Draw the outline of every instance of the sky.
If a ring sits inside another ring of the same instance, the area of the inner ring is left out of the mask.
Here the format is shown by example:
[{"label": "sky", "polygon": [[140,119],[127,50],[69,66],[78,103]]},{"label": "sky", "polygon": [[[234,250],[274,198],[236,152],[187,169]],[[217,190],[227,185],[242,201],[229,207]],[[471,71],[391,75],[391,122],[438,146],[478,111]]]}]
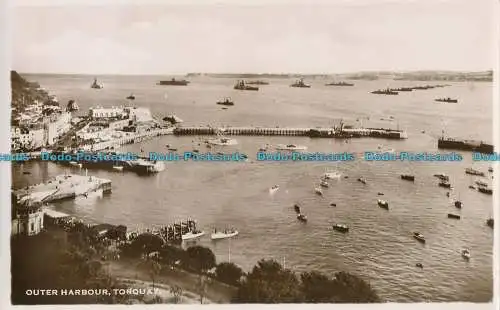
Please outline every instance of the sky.
[{"label": "sky", "polygon": [[26,73],[136,74],[182,74],[190,72],[325,73],[367,71],[455,70],[468,71],[491,70],[494,64],[494,1],[476,0],[363,1],[290,1],[250,2],[235,1],[230,4],[218,4],[213,1],[190,1],[180,4],[167,0],[161,5],[141,1],[142,5],[93,4],[98,2],[88,0],[85,4],[67,5],[59,1],[37,0],[37,6],[29,5],[34,1],[18,0],[11,16],[12,69]]}]

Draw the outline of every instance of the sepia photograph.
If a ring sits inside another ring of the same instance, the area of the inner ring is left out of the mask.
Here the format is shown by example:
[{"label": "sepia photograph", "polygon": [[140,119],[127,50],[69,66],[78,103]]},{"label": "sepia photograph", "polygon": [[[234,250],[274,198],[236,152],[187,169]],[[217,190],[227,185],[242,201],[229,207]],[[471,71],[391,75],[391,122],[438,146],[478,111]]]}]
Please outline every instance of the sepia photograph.
[{"label": "sepia photograph", "polygon": [[499,1],[434,0],[414,1],[222,1],[87,3],[73,4],[46,0],[13,2],[10,12],[10,151],[2,151],[1,161],[10,162],[10,241],[11,305],[141,304],[329,304],[466,302],[492,304],[494,294],[494,204],[500,157],[494,125],[494,73],[497,61],[495,19]]}]

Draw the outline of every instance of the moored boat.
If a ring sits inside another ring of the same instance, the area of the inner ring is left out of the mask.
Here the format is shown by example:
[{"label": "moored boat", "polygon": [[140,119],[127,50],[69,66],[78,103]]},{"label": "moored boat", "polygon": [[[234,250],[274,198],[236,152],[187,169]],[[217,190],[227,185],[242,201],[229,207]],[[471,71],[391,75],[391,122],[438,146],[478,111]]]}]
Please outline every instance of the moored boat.
[{"label": "moored boat", "polygon": [[334,82],[325,84],[325,86],[354,86],[354,84],[353,83],[349,83],[342,81],[340,82]]},{"label": "moored boat", "polygon": [[465,173],[470,175],[485,176],[485,173],[478,170],[476,170],[472,168],[466,168],[465,171]]},{"label": "moored boat", "polygon": [[461,217],[460,215],[452,214],[453,213],[448,213],[448,218],[456,219],[460,219]]},{"label": "moored boat", "polygon": [[451,184],[449,182],[445,181],[441,181],[438,185],[439,187],[450,188],[451,188]]},{"label": "moored boat", "polygon": [[135,98],[135,95],[131,94],[130,95],[126,97],[126,99],[131,100],[135,100],[136,96]]},{"label": "moored boat", "polygon": [[415,176],[407,174],[402,174],[401,177],[402,180],[413,181],[415,180]]},{"label": "moored boat", "polygon": [[488,186],[488,183],[484,182],[480,180],[476,180],[475,183],[476,185],[486,187]]},{"label": "moored boat", "polygon": [[378,198],[377,203],[379,206],[380,207],[388,210],[389,208],[388,202],[380,199],[379,200]]},{"label": "moored boat", "polygon": [[299,205],[297,204],[295,204],[294,207],[294,209],[297,214],[301,214],[301,210]]},{"label": "moored boat", "polygon": [[233,88],[236,90],[243,90],[254,91],[258,91],[259,89],[259,87],[254,86],[250,86],[246,84],[244,80],[238,80],[235,84]]},{"label": "moored boat", "polygon": [[224,98],[222,99],[224,100],[218,101],[215,103],[219,105],[229,106],[233,106],[234,104],[234,102],[230,99],[232,98],[226,97]]},{"label": "moored boat", "polygon": [[157,83],[157,85],[166,86],[187,86],[190,82],[191,81],[183,80],[177,80],[174,78],[170,79],[172,80],[162,80]]},{"label": "moored boat", "polygon": [[314,190],[316,194],[322,196],[323,194],[322,190],[320,189],[322,188],[316,187]]},{"label": "moored boat", "polygon": [[225,239],[234,237],[238,235],[239,233],[238,231],[233,229],[221,231],[217,231],[216,228],[213,233],[211,235],[211,239],[214,240]]},{"label": "moored boat", "polygon": [[388,88],[389,89],[382,90],[378,90],[370,92],[373,94],[392,95],[398,95],[399,93]]},{"label": "moored boat", "polygon": [[279,185],[275,185],[273,186],[269,189],[269,193],[272,194],[273,194],[277,191],[279,190]]},{"label": "moored boat", "polygon": [[449,181],[449,176],[445,175],[447,174],[439,173],[441,174],[434,174],[434,177],[436,177],[443,181]]},{"label": "moored boat", "polygon": [[303,79],[302,78],[298,80],[294,83],[290,85],[290,87],[303,88],[310,88],[311,86],[304,83]]},{"label": "moored boat", "polygon": [[368,183],[365,181],[367,180],[362,177],[361,177],[356,180],[364,184]]},{"label": "moored boat", "polygon": [[422,243],[425,243],[426,241],[425,237],[420,233],[416,232],[414,232],[413,237],[418,241]]},{"label": "moored boat", "polygon": [[307,222],[307,216],[306,216],[303,214],[298,214],[297,217],[298,220],[302,222]]},{"label": "moored boat", "polygon": [[493,191],[491,188],[486,187],[482,186],[478,186],[477,189],[480,192],[485,194],[492,195]]},{"label": "moored boat", "polygon": [[196,239],[201,237],[205,235],[205,232],[197,230],[193,230],[181,235],[183,236],[180,238],[184,241]]},{"label": "moored boat", "polygon": [[330,187],[329,186],[328,182],[324,180],[323,179],[320,183],[320,186],[326,188]]},{"label": "moored boat", "polygon": [[440,102],[453,103],[457,103],[458,101],[457,99],[453,99],[449,97],[445,98],[441,98],[435,99],[436,102]]},{"label": "moored boat", "polygon": [[343,233],[347,233],[349,231],[349,227],[347,225],[343,224],[335,224],[331,227],[334,228],[332,229]]},{"label": "moored boat", "polygon": [[328,171],[324,173],[322,177],[327,180],[330,179],[338,179],[340,178],[342,174],[340,172],[332,171],[330,172]]},{"label": "moored boat", "polygon": [[112,169],[119,171],[123,171],[124,167],[122,166],[113,166]]},{"label": "moored boat", "polygon": [[274,147],[278,150],[294,151],[303,150],[307,150],[307,148],[308,147],[299,145],[291,144],[279,144]]},{"label": "moored boat", "polygon": [[456,208],[461,209],[463,205],[463,204],[460,200],[456,200],[454,203],[454,205]]},{"label": "moored boat", "polygon": [[238,144],[237,140],[225,137],[221,134],[219,134],[218,133],[217,138],[207,140],[206,142],[208,145],[227,146],[233,146]]},{"label": "moored boat", "polygon": [[90,87],[94,89],[101,89],[103,88],[103,84],[102,83],[98,83],[97,79],[95,78],[93,82]]},{"label": "moored boat", "polygon": [[469,260],[471,258],[471,254],[470,250],[466,248],[465,250],[464,248],[461,252],[462,257],[467,260]]}]

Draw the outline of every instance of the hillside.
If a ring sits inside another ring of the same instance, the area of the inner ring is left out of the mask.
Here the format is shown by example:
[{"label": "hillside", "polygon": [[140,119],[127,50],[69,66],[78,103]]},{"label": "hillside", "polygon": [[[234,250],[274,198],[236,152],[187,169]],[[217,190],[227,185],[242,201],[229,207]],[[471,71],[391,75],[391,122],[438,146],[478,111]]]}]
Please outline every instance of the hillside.
[{"label": "hillside", "polygon": [[34,100],[38,100],[44,102],[49,100],[49,95],[45,90],[38,88],[41,86],[35,82],[30,82],[25,79],[15,71],[11,71],[11,79],[12,107],[18,110],[23,110],[27,105],[31,104]]},{"label": "hillside", "polygon": [[470,72],[452,71],[430,71],[415,71],[407,72],[385,71],[372,71],[334,74],[302,74],[284,73],[280,74],[264,73],[187,73],[187,77],[205,76],[217,78],[252,79],[261,79],[270,78],[285,79],[301,77],[308,79],[323,79],[338,78],[354,80],[368,80],[387,79],[402,80],[425,81],[493,81],[493,71]]}]

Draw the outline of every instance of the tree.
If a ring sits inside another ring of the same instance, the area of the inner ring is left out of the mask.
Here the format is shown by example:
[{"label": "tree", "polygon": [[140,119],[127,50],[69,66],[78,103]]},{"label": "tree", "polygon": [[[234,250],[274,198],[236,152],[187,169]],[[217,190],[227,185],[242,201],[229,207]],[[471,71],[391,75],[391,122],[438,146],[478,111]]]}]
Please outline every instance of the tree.
[{"label": "tree", "polygon": [[160,251],[164,243],[163,239],[159,236],[149,233],[139,234],[135,240],[133,240],[130,246],[131,255],[133,256],[148,255],[153,252]]},{"label": "tree", "polygon": [[316,271],[310,272],[305,272],[301,274],[301,290],[303,294],[305,302],[316,303],[325,303],[335,302],[334,282],[326,276]]},{"label": "tree", "polygon": [[215,271],[216,279],[224,283],[231,285],[237,286],[240,284],[240,280],[243,274],[243,270],[239,267],[233,263],[228,262],[225,262],[218,264]]},{"label": "tree", "polygon": [[183,262],[183,265],[189,269],[199,273],[205,272],[215,267],[216,263],[216,259],[214,254],[209,248],[201,246],[194,246],[188,248]]},{"label": "tree", "polygon": [[146,268],[152,280],[153,288],[154,290],[155,286],[155,282],[156,276],[160,273],[161,269],[161,265],[157,262],[155,260],[149,259],[145,259],[147,260],[142,260],[139,264],[140,267]]},{"label": "tree", "polygon": [[170,287],[170,293],[174,295],[174,301],[176,304],[181,302],[182,293],[183,291],[181,287],[176,285],[174,285]]},{"label": "tree", "polygon": [[355,275],[345,272],[337,272],[333,281],[333,286],[336,293],[336,298],[338,302],[349,303],[372,303],[381,302],[380,298],[370,284],[359,277]]},{"label": "tree", "polygon": [[294,273],[287,269],[283,269],[280,264],[273,260],[260,260],[242,283],[238,290],[235,301],[239,303],[294,303],[302,301],[302,296],[299,288],[300,284],[298,279]]},{"label": "tree", "polygon": [[160,262],[163,264],[170,266],[174,265],[177,261],[182,261],[186,256],[186,251],[185,251],[181,248],[169,245],[164,246],[159,252]]}]

